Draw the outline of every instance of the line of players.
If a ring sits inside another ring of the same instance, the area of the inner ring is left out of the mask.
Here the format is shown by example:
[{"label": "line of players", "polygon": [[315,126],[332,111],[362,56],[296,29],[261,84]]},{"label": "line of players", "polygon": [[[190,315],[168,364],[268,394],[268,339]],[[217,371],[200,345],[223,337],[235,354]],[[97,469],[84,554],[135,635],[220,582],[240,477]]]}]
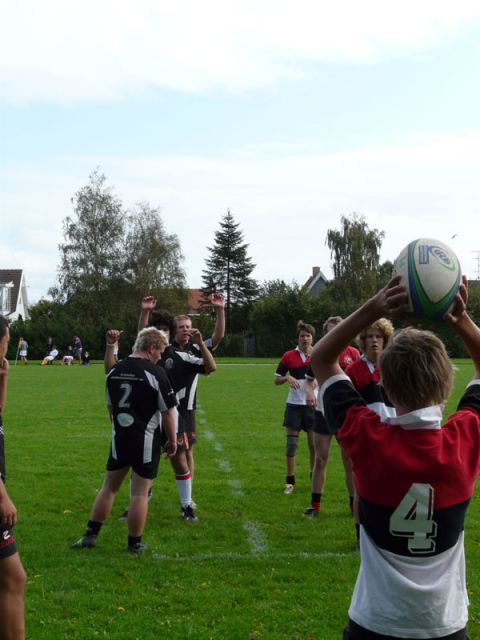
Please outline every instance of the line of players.
[{"label": "line of players", "polygon": [[216,311],[216,323],[212,337],[204,341],[199,329],[193,329],[189,316],[173,316],[166,310],[155,311],[157,301],[150,295],[142,300],[138,335],[131,355],[117,363],[113,351],[120,338],[121,331],[109,330],[106,337],[105,368],[107,375],[107,405],[112,425],[112,439],[103,485],[94,502],[84,535],[71,548],[94,548],[103,524],[111,511],[116,494],[131,469],[130,502],[125,515],[128,522],[127,551],[137,554],[147,549],[142,537],[148,510],[148,499],[151,494],[152,481],[156,477],[162,449],[170,460],[174,473],[181,506],[181,516],[188,522],[197,522],[196,505],[192,498],[192,483],[195,469],[193,446],[196,442],[195,410],[198,374],[207,375],[217,369],[212,353],[223,338],[225,330],[224,299],[222,294],[212,294],[211,302]]},{"label": "line of players", "polygon": [[[297,325],[297,347],[284,353],[276,371],[274,381],[278,385],[289,383],[289,391],[284,416],[283,425],[286,429],[286,475],[284,492],[287,496],[295,490],[295,481],[296,455],[300,431],[305,431],[307,435],[310,461],[311,479],[311,505],[304,512],[304,516],[315,517],[319,515],[324,488],[330,447],[333,436],[320,409],[317,383],[310,365],[310,357],[315,336],[315,327],[300,320]],[[379,360],[382,353],[389,343],[393,335],[393,325],[388,319],[380,318],[370,326],[363,328],[356,339],[361,351],[349,344],[339,356],[339,365],[349,377],[369,407],[385,417],[393,413],[391,403],[386,396],[380,383]],[[355,514],[358,547],[358,510],[351,463],[344,450],[340,447],[350,510]],[[341,323],[341,316],[332,316],[325,321],[322,328],[324,336]]]}]

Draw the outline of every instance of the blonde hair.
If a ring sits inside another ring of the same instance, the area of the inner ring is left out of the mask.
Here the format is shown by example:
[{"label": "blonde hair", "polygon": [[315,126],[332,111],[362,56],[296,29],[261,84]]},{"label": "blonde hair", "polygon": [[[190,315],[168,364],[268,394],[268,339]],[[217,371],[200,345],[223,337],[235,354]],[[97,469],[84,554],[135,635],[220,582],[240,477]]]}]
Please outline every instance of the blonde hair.
[{"label": "blonde hair", "polygon": [[174,317],[175,328],[176,330],[179,321],[182,320],[186,320],[190,321],[191,324],[192,322],[192,321],[190,317],[186,315],[178,315]]},{"label": "blonde hair", "polygon": [[328,325],[332,324],[336,326],[344,319],[340,316],[332,316],[328,318],[327,319],[323,324],[322,329],[324,335],[326,335],[327,331]]},{"label": "blonde hair", "polygon": [[382,377],[382,382],[391,401],[409,410],[413,410],[444,403],[452,391],[454,369],[443,343],[436,335],[431,332],[408,327],[396,333],[391,343],[382,353],[380,359],[380,369]]},{"label": "blonde hair", "polygon": [[387,347],[390,342],[394,332],[394,329],[392,324],[388,319],[384,318],[380,318],[370,325],[364,328],[357,337],[357,341],[363,354],[365,353],[366,345],[366,340],[367,332],[372,330],[377,331],[381,333],[383,337],[383,350]]},{"label": "blonde hair", "polygon": [[133,351],[147,352],[150,347],[160,348],[163,344],[165,348],[168,344],[168,339],[166,333],[154,327],[146,327],[139,332],[133,347]]},{"label": "blonde hair", "polygon": [[298,339],[298,337],[302,331],[307,333],[315,337],[315,335],[316,331],[314,326],[310,324],[306,323],[302,320],[299,320],[297,324],[297,331],[296,335]]}]

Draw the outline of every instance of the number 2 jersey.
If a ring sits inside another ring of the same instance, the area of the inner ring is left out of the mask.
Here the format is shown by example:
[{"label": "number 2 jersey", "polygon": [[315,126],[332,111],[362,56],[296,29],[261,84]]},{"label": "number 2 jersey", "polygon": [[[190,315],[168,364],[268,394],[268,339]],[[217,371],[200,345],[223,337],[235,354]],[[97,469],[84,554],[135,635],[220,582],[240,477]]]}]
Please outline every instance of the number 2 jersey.
[{"label": "number 2 jersey", "polygon": [[480,379],[468,385],[455,413],[441,426],[442,411],[440,406],[433,406],[383,420],[367,407],[346,375],[337,375],[326,381],[320,389],[321,403],[330,430],[338,435],[339,441],[351,460],[359,496],[361,564],[349,611],[350,618],[361,627],[380,634],[402,638],[434,638],[449,635],[464,628],[467,621],[468,598],[466,589],[464,547],[464,520],[480,467]]},{"label": "number 2 jersey", "polygon": [[161,413],[175,406],[177,401],[169,380],[164,370],[160,367],[143,358],[127,357],[116,364],[107,375],[107,404],[112,407],[112,456],[116,459],[116,447],[128,444],[125,439],[141,444],[143,449],[143,459],[145,463],[151,461],[153,449],[160,446],[160,440],[159,436],[162,423]]}]

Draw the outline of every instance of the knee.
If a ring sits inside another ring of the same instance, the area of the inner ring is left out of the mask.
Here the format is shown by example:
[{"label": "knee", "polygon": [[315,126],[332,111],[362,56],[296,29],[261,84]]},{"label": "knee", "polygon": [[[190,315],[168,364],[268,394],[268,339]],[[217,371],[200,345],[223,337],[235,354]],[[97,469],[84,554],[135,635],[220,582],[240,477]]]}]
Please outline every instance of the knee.
[{"label": "knee", "polygon": [[298,436],[295,436],[287,435],[286,444],[286,456],[289,457],[295,457],[298,446]]},{"label": "knee", "polygon": [[18,555],[10,558],[17,558],[11,562],[5,562],[4,565],[0,562],[0,590],[6,592],[19,595],[23,594],[25,588],[27,577]]},{"label": "knee", "polygon": [[329,456],[328,453],[320,452],[316,451],[315,455],[315,459],[318,466],[323,469],[327,466]]}]

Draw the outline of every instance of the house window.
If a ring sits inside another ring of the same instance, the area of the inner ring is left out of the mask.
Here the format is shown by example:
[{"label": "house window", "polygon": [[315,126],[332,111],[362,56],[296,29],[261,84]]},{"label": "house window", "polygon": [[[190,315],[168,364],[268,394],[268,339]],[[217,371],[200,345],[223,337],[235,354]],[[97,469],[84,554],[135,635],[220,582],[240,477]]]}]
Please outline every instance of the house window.
[{"label": "house window", "polygon": [[3,284],[0,284],[0,313],[3,315],[8,315],[11,310],[11,286]]}]

